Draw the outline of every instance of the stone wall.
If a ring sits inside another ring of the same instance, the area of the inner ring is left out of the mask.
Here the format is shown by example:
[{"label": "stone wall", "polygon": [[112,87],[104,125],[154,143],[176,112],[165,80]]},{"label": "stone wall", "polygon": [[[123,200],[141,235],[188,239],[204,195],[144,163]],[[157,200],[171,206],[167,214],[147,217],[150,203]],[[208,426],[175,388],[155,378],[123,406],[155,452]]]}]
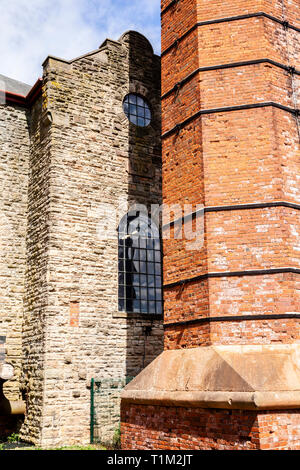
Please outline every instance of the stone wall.
[{"label": "stone wall", "polygon": [[0,111],[0,245],[0,336],[6,336],[6,362],[11,363],[15,371],[14,379],[5,383],[3,388],[7,398],[11,400],[17,400],[21,398],[19,383],[21,372],[22,348],[22,332],[24,285],[26,262],[26,248],[25,243],[27,223],[27,200],[28,178],[29,143],[28,126],[29,114],[26,109],[17,105],[7,104],[0,104]]},{"label": "stone wall", "polygon": [[[97,231],[101,219],[103,203],[118,209],[120,197],[125,203],[123,216],[131,203],[149,204],[161,202],[160,103],[160,61],[145,38],[137,33],[128,32],[118,41],[107,40],[99,50],[71,62],[49,57],[44,64],[44,83],[42,100],[37,102],[32,110],[30,167],[29,176],[29,217],[27,241],[28,262],[26,308],[24,327],[24,372],[23,384],[27,407],[27,414],[22,433],[23,438],[45,446],[88,442],[90,425],[90,382],[93,377],[109,378],[134,376],[161,352],[163,333],[161,319],[118,312],[118,276],[117,219],[110,240],[100,240]],[[123,99],[128,92],[136,92],[146,97],[152,109],[153,119],[149,128],[139,128],[130,124],[122,109]],[[111,438],[111,423],[105,441]]]},{"label": "stone wall", "polygon": [[28,209],[28,228],[26,238],[26,246],[27,250],[23,334],[22,389],[27,409],[24,426],[21,431],[22,438],[34,443],[38,442],[43,423],[42,418],[44,398],[45,356],[46,318],[48,306],[49,292],[48,280],[49,276],[48,260],[49,256],[50,197],[50,139],[49,126],[45,112],[43,114],[43,104],[45,100],[45,88],[43,98],[39,98],[31,109],[29,170]]}]

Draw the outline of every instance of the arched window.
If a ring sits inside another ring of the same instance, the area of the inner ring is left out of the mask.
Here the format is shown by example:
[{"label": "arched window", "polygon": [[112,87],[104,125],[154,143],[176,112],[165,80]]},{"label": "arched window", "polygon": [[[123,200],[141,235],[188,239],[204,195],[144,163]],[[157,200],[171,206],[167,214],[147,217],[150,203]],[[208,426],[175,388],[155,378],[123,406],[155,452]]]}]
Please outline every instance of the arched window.
[{"label": "arched window", "polygon": [[159,231],[155,224],[146,216],[138,211],[128,214],[123,218],[119,226],[119,244],[118,248],[119,270],[119,310],[122,311],[146,314],[162,314],[162,272],[161,245]]}]

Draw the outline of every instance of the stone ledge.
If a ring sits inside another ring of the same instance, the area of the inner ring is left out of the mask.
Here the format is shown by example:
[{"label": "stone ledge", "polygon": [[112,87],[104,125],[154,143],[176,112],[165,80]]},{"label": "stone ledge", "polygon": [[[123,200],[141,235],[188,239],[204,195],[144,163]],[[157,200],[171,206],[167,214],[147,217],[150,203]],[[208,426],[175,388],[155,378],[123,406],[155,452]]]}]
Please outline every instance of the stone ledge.
[{"label": "stone ledge", "polygon": [[300,409],[300,345],[296,344],[285,345],[263,346],[256,345],[242,346],[214,346],[185,350],[165,351],[132,381],[124,390],[121,396],[123,402],[139,404],[188,407],[261,410],[262,409]]},{"label": "stone ledge", "polygon": [[300,409],[300,391],[294,392],[257,392],[253,393],[249,392],[213,392],[183,391],[179,392],[149,391],[125,390],[122,394],[122,401],[125,403],[155,405],[158,406],[173,406],[180,407],[203,408],[240,409],[250,410],[287,409]]},{"label": "stone ledge", "polygon": [[163,320],[163,316],[161,315],[141,314],[137,313],[120,312],[116,313],[113,313],[112,316],[114,318],[136,319],[138,319],[144,321],[144,320],[148,321],[159,320]]}]

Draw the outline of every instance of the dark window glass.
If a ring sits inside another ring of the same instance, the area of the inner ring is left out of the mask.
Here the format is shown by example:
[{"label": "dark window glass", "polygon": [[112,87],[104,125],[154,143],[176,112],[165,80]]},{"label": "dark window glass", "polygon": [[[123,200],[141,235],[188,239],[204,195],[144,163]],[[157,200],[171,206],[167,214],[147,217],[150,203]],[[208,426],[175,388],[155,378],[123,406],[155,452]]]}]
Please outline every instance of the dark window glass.
[{"label": "dark window glass", "polygon": [[123,109],[130,122],[136,125],[141,127],[145,127],[149,125],[151,121],[151,112],[148,104],[143,98],[138,95],[134,94],[130,94],[125,97],[123,104]]},{"label": "dark window glass", "polygon": [[129,312],[134,312],[146,314],[162,314],[162,277],[161,254],[161,245],[158,230],[150,220],[138,212],[132,216],[129,215],[122,219],[119,229],[119,310]]}]

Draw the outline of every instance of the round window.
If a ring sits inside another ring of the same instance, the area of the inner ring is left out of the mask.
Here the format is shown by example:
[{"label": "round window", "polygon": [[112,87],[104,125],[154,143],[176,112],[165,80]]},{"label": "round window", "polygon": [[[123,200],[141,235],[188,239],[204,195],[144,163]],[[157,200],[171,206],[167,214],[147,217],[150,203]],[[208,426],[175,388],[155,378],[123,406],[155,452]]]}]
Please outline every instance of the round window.
[{"label": "round window", "polygon": [[136,125],[141,127],[145,127],[149,125],[151,121],[151,113],[150,108],[146,101],[140,96],[136,94],[128,94],[125,98],[123,104],[123,108],[126,115],[130,122]]}]

